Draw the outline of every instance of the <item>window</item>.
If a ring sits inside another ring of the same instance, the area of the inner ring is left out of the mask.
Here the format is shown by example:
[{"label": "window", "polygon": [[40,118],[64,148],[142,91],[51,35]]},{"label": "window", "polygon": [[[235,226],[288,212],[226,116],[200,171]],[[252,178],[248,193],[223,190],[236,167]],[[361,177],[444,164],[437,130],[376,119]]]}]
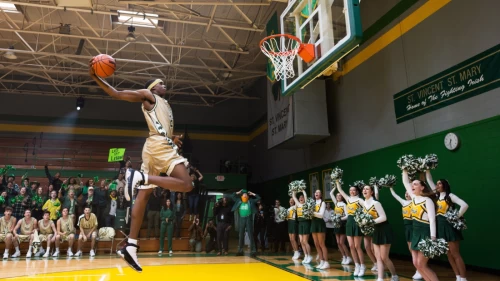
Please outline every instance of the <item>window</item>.
[{"label": "window", "polygon": [[[142,13],[140,12],[121,10],[116,11],[119,13],[119,17],[117,18],[119,23],[123,23],[127,25],[139,26],[144,27],[154,28],[155,27],[151,22],[151,21],[156,25],[158,25],[158,14]],[[129,20],[129,19],[132,15],[134,17],[133,18]],[[146,19],[144,16],[145,14],[147,17]]]},{"label": "window", "polygon": [[13,13],[20,13],[17,9],[15,5],[11,3],[0,2],[0,7],[4,12]]}]

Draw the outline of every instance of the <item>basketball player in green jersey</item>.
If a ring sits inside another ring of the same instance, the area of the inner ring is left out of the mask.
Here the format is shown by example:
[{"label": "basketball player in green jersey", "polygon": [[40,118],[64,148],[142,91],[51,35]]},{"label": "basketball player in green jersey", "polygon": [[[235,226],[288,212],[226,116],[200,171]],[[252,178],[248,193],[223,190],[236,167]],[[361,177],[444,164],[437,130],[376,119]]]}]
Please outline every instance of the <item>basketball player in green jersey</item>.
[{"label": "basketball player in green jersey", "polygon": [[[125,175],[127,183],[123,193],[129,202],[136,188],[138,192],[132,211],[131,226],[128,241],[117,253],[136,271],[143,272],[137,260],[137,240],[147,203],[150,196],[156,186],[179,192],[189,192],[193,189],[192,181],[187,169],[188,161],[178,154],[178,149],[182,144],[181,137],[173,135],[174,121],[171,107],[163,97],[166,93],[166,89],[162,80],[158,79],[148,81],[142,90],[130,90],[118,91],[94,73],[91,59],[89,70],[89,74],[108,95],[116,99],[131,102],[142,103],[142,108],[149,130],[149,136],[146,140],[142,153],[143,163],[139,172],[129,168]],[[169,177],[159,177],[160,173],[166,173]]]}]

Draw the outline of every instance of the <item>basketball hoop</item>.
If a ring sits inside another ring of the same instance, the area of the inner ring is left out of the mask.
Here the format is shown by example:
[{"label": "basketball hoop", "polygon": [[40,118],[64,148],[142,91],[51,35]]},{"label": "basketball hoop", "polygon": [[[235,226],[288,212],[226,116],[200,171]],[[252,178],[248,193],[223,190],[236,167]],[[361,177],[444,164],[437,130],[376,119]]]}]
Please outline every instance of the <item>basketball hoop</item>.
[{"label": "basketball hoop", "polygon": [[[288,34],[276,34],[264,38],[260,42],[261,51],[270,59],[275,69],[274,72],[277,81],[288,78],[293,78],[295,75],[294,67],[293,63],[297,54],[307,63],[310,63],[314,58],[314,44],[303,44],[300,39],[295,36]],[[278,38],[280,42],[277,41]]]}]

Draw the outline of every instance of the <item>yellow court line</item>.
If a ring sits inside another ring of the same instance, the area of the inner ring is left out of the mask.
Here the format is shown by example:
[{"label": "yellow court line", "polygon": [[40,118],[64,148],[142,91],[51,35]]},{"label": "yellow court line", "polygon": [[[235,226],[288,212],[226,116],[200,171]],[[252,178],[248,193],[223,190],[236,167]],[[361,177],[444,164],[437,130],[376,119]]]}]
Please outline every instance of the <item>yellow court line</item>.
[{"label": "yellow court line", "polygon": [[345,63],[342,71],[334,73],[334,80],[338,80],[340,77],[345,75],[360,65],[394,41],[410,30],[436,12],[447,4],[451,2],[451,0],[428,0],[427,2],[384,34],[374,41]]}]

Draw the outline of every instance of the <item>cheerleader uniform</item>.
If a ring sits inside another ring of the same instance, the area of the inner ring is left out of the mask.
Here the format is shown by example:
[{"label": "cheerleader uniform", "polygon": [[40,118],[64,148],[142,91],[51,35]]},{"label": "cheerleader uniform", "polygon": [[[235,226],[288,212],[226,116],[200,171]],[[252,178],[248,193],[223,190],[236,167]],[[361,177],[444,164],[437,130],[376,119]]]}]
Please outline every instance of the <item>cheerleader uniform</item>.
[{"label": "cheerleader uniform", "polygon": [[298,224],[298,234],[301,235],[309,235],[311,230],[311,220],[309,219],[304,218],[303,211],[303,206],[301,206],[296,208],[296,212]]},{"label": "cheerleader uniform", "polygon": [[[363,207],[363,212],[369,214],[374,219],[375,223],[373,232],[370,236],[373,238],[372,241],[373,244],[378,245],[392,244],[393,238],[392,228],[391,228],[386,216],[385,212],[380,202],[375,201],[371,198],[365,201],[365,207]],[[369,205],[372,204],[370,208],[366,208],[366,205]]]},{"label": "cheerleader uniform", "polygon": [[362,200],[356,197],[356,201],[350,202],[347,199],[348,203],[346,204],[348,219],[347,217],[346,230],[346,235],[349,236],[363,236],[363,233],[362,233],[360,228],[355,221],[354,217],[355,213],[358,208],[362,208],[361,204]]},{"label": "cheerleader uniform", "polygon": [[296,234],[297,232],[296,212],[296,206],[291,206],[287,211],[287,215],[288,233],[291,234]]},{"label": "cheerleader uniform", "polygon": [[412,229],[411,250],[418,250],[418,244],[421,240],[435,236],[436,229],[435,224],[434,206],[432,204],[432,211],[427,210],[429,207],[427,203],[433,203],[431,199],[419,196],[415,196],[412,201],[411,213],[412,219]]},{"label": "cheerleader uniform", "polygon": [[413,203],[413,201],[409,201],[408,205],[403,205],[402,209],[403,219],[405,231],[405,237],[407,242],[411,242],[412,240],[412,232],[413,224],[411,212]]},{"label": "cheerleader uniform", "polygon": [[340,202],[335,205],[334,212],[335,214],[340,216],[342,218],[341,221],[340,227],[334,229],[334,233],[337,234],[346,234],[346,223],[344,219],[344,217],[346,217],[345,209],[344,209],[346,205],[344,202]]},{"label": "cheerleader uniform", "polygon": [[323,215],[326,207],[324,201],[320,200],[316,200],[316,203],[314,212],[314,216],[312,219],[310,232],[313,233],[326,233],[326,224],[324,220],[323,219]]},{"label": "cheerleader uniform", "polygon": [[[451,206],[445,201],[446,192],[441,192],[437,203],[438,208],[436,212],[437,228],[437,238],[443,238],[446,242],[460,241],[464,239],[461,232],[453,227],[446,219],[445,215]],[[455,203],[460,206],[459,215],[461,218],[468,207],[466,203],[455,195],[450,193],[449,196],[453,203]]]}]

